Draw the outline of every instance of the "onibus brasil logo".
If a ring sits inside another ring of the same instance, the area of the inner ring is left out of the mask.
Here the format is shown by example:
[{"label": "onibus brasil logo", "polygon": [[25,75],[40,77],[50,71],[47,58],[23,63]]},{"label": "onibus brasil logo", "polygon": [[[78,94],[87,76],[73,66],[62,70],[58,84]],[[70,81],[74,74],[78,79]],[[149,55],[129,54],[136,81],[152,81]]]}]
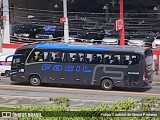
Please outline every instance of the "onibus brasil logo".
[{"label": "onibus brasil logo", "polygon": [[33,117],[31,118],[36,117],[34,118],[38,117],[36,118],[42,117],[42,114],[39,112],[2,112],[1,115],[2,118],[7,118],[16,117],[20,118],[27,117]]}]

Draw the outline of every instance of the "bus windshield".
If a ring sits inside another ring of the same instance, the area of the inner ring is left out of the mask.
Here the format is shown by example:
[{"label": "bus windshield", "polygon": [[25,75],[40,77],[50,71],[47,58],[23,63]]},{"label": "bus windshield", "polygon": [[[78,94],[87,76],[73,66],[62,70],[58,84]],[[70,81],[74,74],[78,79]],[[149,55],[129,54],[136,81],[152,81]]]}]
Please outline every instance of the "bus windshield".
[{"label": "bus windshield", "polygon": [[[15,56],[14,58],[13,56],[12,67],[14,69],[19,68],[21,63],[21,56]],[[24,63],[23,61],[22,63]]]},{"label": "bus windshield", "polygon": [[30,49],[24,50],[26,49],[22,50],[24,49],[20,50],[18,50],[16,51],[17,55],[13,55],[12,65],[11,68],[14,69],[23,68],[28,55],[29,55],[29,54],[31,50]]},{"label": "bus windshield", "polygon": [[153,55],[151,50],[149,49],[148,48],[145,52],[145,71],[144,76],[145,78],[143,79],[150,79],[152,77],[153,67],[152,69],[153,65]]}]

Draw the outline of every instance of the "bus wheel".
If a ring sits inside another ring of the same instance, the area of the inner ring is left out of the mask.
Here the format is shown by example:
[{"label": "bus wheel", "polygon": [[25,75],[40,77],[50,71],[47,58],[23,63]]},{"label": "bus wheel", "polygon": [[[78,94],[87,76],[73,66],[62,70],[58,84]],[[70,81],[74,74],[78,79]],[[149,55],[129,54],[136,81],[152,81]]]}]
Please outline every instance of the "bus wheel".
[{"label": "bus wheel", "polygon": [[41,83],[41,81],[39,77],[40,76],[34,75],[30,77],[30,84],[33,86],[39,86]]},{"label": "bus wheel", "polygon": [[113,82],[109,79],[105,79],[101,82],[101,86],[103,90],[112,90],[113,88]]}]

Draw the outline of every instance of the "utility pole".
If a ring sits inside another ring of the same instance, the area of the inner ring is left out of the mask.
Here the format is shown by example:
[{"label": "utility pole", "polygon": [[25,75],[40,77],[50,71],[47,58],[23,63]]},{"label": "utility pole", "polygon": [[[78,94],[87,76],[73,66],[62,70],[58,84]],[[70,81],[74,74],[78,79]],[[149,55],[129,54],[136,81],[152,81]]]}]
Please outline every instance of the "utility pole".
[{"label": "utility pole", "polygon": [[0,56],[2,53],[2,38],[1,27],[3,23],[2,18],[2,0],[0,0],[0,13],[1,11],[0,15],[0,19],[1,23],[0,28]]},{"label": "utility pole", "polygon": [[67,10],[67,0],[63,0],[63,18],[65,19],[64,24],[64,42],[68,43],[69,41],[69,28],[68,23]]},{"label": "utility pole", "polygon": [[120,6],[120,19],[122,20],[123,26],[121,30],[120,31],[120,45],[123,46],[125,45],[125,41],[124,38],[125,40],[125,35],[124,22],[124,0],[119,0]]}]

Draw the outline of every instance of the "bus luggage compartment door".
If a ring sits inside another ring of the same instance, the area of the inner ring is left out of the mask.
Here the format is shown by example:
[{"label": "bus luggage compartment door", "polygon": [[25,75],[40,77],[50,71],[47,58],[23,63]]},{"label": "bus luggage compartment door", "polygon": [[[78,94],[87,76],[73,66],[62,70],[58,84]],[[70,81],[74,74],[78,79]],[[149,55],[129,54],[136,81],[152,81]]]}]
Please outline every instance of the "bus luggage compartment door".
[{"label": "bus luggage compartment door", "polygon": [[138,65],[132,65],[128,67],[127,78],[128,79],[124,78],[126,79],[125,82],[126,86],[134,86],[132,87],[136,86],[139,86],[140,84],[140,72],[139,71],[140,69]]}]

